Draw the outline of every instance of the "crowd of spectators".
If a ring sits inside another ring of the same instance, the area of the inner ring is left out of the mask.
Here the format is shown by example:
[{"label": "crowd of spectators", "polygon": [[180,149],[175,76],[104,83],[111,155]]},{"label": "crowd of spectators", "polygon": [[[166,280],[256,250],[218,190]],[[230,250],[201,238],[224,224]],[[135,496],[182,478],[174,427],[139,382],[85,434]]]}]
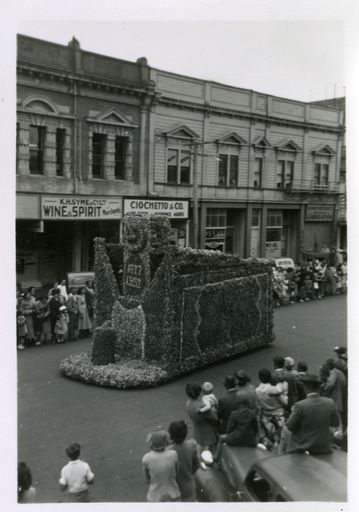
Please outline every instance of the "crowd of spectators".
[{"label": "crowd of spectators", "polygon": [[217,399],[212,383],[187,383],[185,392],[188,398],[186,409],[192,428],[193,439],[187,439],[187,426],[183,420],[171,423],[168,431],[160,426],[148,435],[149,451],[143,458],[142,462],[146,481],[148,485],[147,501],[196,501],[194,474],[201,465],[205,469],[207,464],[220,464],[223,445],[246,446],[266,450],[278,455],[294,452],[313,454],[328,454],[334,449],[346,450],[347,422],[347,352],[345,347],[335,347],[336,358],[328,358],[318,369],[318,373],[309,372],[307,363],[301,360],[296,363],[292,357],[274,356],[272,369],[264,368],[258,371],[259,384],[256,388],[246,371],[240,370],[224,378],[225,393]]},{"label": "crowd of spectators", "polygon": [[68,294],[65,279],[52,287],[47,294],[36,295],[34,286],[23,291],[17,290],[16,312],[17,322],[17,347],[20,351],[31,346],[38,346],[49,343],[62,343],[89,336],[92,332],[94,291],[93,283],[87,282],[85,286],[78,288],[71,288]]},{"label": "crowd of spectators", "polygon": [[277,267],[273,267],[273,291],[274,305],[277,307],[298,302],[306,302],[313,300],[322,299],[323,297],[338,294],[345,294],[347,291],[347,267],[346,262],[341,259],[336,259],[332,265],[329,259],[312,259],[305,263],[300,261],[294,268],[290,267],[286,268]]},{"label": "crowd of spectators", "polygon": [[[326,359],[315,374],[310,372],[305,361],[277,355],[273,359],[273,369],[263,368],[258,371],[258,386],[254,385],[246,370],[239,370],[234,374],[226,375],[223,382],[224,390],[217,399],[212,383],[187,383],[185,390],[187,401],[185,407],[192,430],[192,437],[188,437],[188,425],[183,419],[172,421],[167,429],[160,426],[151,431],[147,438],[148,452],[142,457],[142,465],[145,481],[148,487],[146,499],[150,502],[196,502],[195,473],[201,468],[205,471],[209,465],[220,465],[223,445],[244,446],[265,450],[277,455],[295,452],[314,454],[325,454],[339,448],[346,451],[347,423],[347,383],[348,373],[346,347],[335,347],[335,357]],[[89,486],[94,480],[94,474],[87,463],[80,459],[80,444],[72,443],[65,451],[71,461],[61,469],[59,483],[61,490],[65,491],[63,502],[90,502]],[[24,461],[18,464],[18,501],[26,504],[35,500],[36,491],[32,484],[31,470]]]}]

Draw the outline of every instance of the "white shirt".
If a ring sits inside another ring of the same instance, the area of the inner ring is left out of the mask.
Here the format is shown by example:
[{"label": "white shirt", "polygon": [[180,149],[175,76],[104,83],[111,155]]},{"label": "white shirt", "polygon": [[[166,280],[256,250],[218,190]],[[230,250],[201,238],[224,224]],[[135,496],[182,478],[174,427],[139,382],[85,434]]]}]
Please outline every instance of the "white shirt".
[{"label": "white shirt", "polygon": [[94,475],[91,470],[89,465],[85,462],[79,459],[71,461],[62,469],[60,478],[59,483],[64,486],[66,485],[69,493],[78,493],[83,491],[88,488],[87,483],[92,482],[94,478]]}]

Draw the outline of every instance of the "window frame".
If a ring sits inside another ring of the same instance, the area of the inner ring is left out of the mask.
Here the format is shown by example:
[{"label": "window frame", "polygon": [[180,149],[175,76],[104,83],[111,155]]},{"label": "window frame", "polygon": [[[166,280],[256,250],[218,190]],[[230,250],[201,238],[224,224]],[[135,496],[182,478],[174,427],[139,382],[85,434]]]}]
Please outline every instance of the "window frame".
[{"label": "window frame", "polygon": [[[284,157],[282,158],[278,158],[277,163],[277,175],[276,188],[280,190],[284,190],[289,188],[292,186],[294,178],[295,163],[295,159],[292,159]],[[278,168],[281,166],[281,169]]]},{"label": "window frame", "polygon": [[[220,187],[237,188],[239,181],[239,154],[233,153],[230,148],[225,151],[218,151],[218,157],[217,155],[218,160],[217,173],[217,186]],[[221,162],[224,160],[226,161],[225,166],[225,183],[220,183]],[[232,165],[233,161],[235,161],[235,179],[233,183],[232,182],[231,175],[233,170]]]},{"label": "window frame", "polygon": [[[107,134],[105,133],[93,132],[91,137],[92,149],[92,160],[91,164],[92,176],[95,179],[104,179],[104,169],[105,157],[107,141]],[[94,149],[95,142],[95,138],[99,137],[99,142],[98,144],[101,148],[101,152],[100,154],[96,152],[96,155],[99,155],[99,162],[95,162],[94,159],[95,152]],[[94,173],[95,166],[99,166],[99,173]]]},{"label": "window frame", "polygon": [[[263,186],[263,156],[255,156],[254,159],[253,178],[253,188],[262,188]],[[256,168],[256,162],[260,162],[259,169],[258,171]],[[258,184],[256,184],[256,176],[259,175]]]},{"label": "window frame", "polygon": [[[34,124],[30,124],[29,137],[29,169],[30,175],[44,175],[44,156],[46,136],[46,126],[38,125]],[[36,128],[37,134],[37,142],[32,144],[31,139],[31,128]],[[32,162],[36,158],[37,165],[36,167],[38,172],[32,169]],[[36,156],[33,156],[32,154],[36,153]]]},{"label": "window frame", "polygon": [[[177,144],[169,144],[166,150],[166,183],[170,185],[191,185],[192,181],[192,155],[191,150],[189,145],[186,146]],[[171,165],[171,168],[175,168],[176,178],[175,180],[169,180],[169,158],[170,152],[174,152],[176,155],[176,165]],[[184,180],[182,182],[182,175],[183,169],[187,169],[188,177],[188,181]],[[181,165],[183,160],[182,154],[185,155],[186,153],[186,161],[188,158],[189,167]]]},{"label": "window frame", "polygon": [[66,138],[66,128],[56,128],[56,177],[64,177],[65,158]]},{"label": "window frame", "polygon": [[329,185],[329,180],[330,164],[327,162],[316,162],[318,161],[314,162],[313,183],[313,188],[324,189],[328,189]]},{"label": "window frame", "polygon": [[[129,143],[128,137],[121,136],[116,134],[115,139],[115,151],[114,160],[115,158],[114,167],[114,176],[115,180],[126,180],[126,158],[128,150],[128,141]],[[117,143],[121,142],[121,147],[122,155],[118,156],[118,148]],[[120,167],[118,171],[118,166]]]}]

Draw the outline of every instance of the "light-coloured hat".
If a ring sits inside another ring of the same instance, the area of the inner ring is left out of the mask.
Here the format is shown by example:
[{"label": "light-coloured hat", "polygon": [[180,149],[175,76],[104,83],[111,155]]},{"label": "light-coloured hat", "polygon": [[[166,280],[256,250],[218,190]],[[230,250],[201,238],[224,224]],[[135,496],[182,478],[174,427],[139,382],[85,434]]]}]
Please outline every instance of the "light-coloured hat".
[{"label": "light-coloured hat", "polygon": [[59,310],[60,311],[62,312],[67,310],[66,305],[65,307],[64,305],[60,307]]},{"label": "light-coloured hat", "polygon": [[202,391],[205,393],[210,393],[212,392],[214,388],[212,383],[208,382],[204,382],[202,386]]},{"label": "light-coloured hat", "polygon": [[294,359],[292,357],[288,356],[286,357],[285,358],[285,365],[287,368],[290,367],[294,367],[295,363]]}]

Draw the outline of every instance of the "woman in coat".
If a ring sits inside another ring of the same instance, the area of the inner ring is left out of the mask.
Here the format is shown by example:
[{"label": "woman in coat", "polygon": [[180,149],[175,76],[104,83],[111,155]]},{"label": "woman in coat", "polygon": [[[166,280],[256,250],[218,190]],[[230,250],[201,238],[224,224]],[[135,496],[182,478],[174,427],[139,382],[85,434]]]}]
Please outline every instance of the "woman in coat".
[{"label": "woman in coat", "polygon": [[79,291],[78,299],[79,317],[79,338],[83,338],[89,335],[92,328],[92,324],[88,313],[86,297],[86,289],[82,287]]},{"label": "woman in coat", "polygon": [[186,404],[186,411],[192,423],[193,429],[193,437],[197,442],[200,448],[200,451],[207,450],[214,452],[217,439],[217,417],[209,411],[203,414],[199,413],[199,411],[204,405],[201,399],[201,394],[202,388],[200,384],[196,383],[190,383],[186,385],[186,393],[189,399]]}]

